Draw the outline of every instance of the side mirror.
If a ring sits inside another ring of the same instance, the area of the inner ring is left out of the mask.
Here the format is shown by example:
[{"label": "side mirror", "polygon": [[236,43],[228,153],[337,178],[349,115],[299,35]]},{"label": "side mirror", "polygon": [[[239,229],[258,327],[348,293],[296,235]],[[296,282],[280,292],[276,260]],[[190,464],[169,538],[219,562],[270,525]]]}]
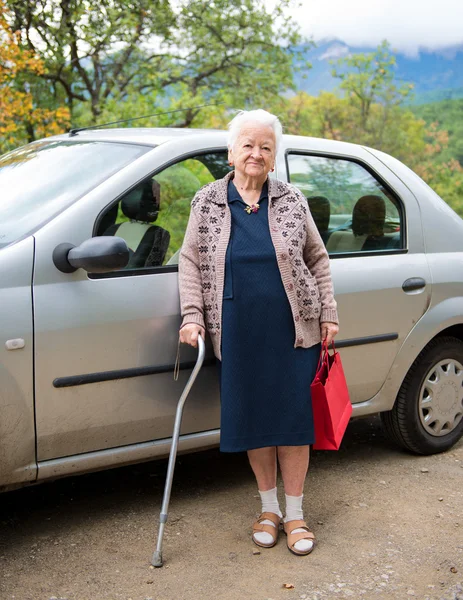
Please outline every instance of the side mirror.
[{"label": "side mirror", "polygon": [[53,261],[57,269],[65,273],[71,273],[81,268],[90,273],[103,273],[121,269],[125,267],[129,260],[129,250],[125,241],[121,238],[114,236],[102,236],[88,239],[78,246],[67,243],[60,244],[53,250]]}]

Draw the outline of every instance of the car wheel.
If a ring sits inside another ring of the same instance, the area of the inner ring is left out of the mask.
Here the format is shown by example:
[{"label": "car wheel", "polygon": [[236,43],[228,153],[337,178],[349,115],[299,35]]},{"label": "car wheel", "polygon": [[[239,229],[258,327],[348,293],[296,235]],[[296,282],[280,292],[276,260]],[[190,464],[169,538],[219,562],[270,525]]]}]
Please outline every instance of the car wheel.
[{"label": "car wheel", "polygon": [[427,455],[442,452],[453,446],[463,434],[463,342],[453,337],[440,337],[431,341],[416,359],[405,377],[392,410],[380,414],[384,430],[392,441],[413,453]]}]

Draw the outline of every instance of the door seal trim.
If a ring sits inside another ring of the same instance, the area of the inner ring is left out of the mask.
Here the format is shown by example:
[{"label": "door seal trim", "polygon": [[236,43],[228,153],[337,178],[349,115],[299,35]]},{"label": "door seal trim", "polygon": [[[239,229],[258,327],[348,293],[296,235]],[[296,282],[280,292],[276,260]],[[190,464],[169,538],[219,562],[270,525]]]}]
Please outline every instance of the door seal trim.
[{"label": "door seal trim", "polygon": [[389,333],[387,334],[382,334],[371,336],[362,337],[356,338],[345,339],[335,343],[336,348],[343,348],[371,344],[397,340],[399,336],[398,333]]},{"label": "door seal trim", "polygon": [[[72,387],[89,384],[122,379],[173,372],[174,368],[173,364],[161,365],[122,369],[69,376],[55,378],[52,385],[56,388]],[[396,340],[400,336],[396,333],[385,334],[341,340],[335,344],[337,348],[343,348]],[[184,370],[193,369],[195,365],[194,361],[181,363],[180,370]],[[215,358],[209,358],[204,361],[203,366],[213,366],[216,362]]]},{"label": "door seal trim", "polygon": [[[174,364],[160,365],[122,369],[78,375],[55,378],[52,385],[56,388],[72,387],[89,384],[150,375],[168,373],[174,371]],[[195,361],[180,363],[180,370],[193,369],[196,363]],[[211,366],[215,364],[215,358],[211,358],[204,361],[203,366]]]}]

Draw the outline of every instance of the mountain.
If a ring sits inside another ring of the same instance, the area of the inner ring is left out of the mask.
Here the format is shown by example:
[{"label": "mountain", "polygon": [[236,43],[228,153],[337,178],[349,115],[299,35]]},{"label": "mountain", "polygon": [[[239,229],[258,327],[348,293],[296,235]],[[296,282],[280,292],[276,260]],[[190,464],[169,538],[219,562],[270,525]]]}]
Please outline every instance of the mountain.
[{"label": "mountain", "polygon": [[[396,76],[399,81],[414,83],[415,96],[412,102],[417,104],[454,98],[463,97],[463,44],[438,50],[421,49],[416,56],[410,56],[396,51]],[[319,41],[316,47],[307,52],[306,59],[313,65],[311,70],[296,75],[297,88],[313,95],[317,95],[322,91],[333,91],[339,82],[331,76],[332,67],[330,61],[352,54],[374,52],[372,48],[350,46],[338,39]]]}]

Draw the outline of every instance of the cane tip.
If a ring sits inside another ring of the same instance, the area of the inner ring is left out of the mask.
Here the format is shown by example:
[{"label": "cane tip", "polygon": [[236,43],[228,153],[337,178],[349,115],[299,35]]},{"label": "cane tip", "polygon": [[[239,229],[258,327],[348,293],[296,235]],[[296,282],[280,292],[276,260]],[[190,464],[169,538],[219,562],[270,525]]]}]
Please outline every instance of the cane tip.
[{"label": "cane tip", "polygon": [[158,551],[155,551],[153,554],[151,564],[155,567],[162,567],[163,565],[162,557],[162,553]]}]

